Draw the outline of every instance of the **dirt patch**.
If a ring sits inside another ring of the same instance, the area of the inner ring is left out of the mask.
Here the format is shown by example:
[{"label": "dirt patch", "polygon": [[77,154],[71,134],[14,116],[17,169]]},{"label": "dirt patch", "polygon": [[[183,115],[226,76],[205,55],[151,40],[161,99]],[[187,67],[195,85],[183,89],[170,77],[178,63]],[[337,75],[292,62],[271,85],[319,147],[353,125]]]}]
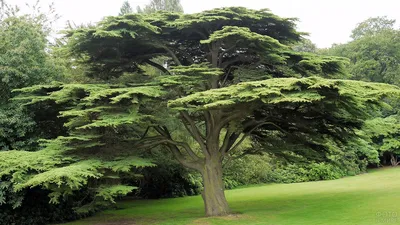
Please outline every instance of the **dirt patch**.
[{"label": "dirt patch", "polygon": [[92,225],[135,225],[144,224],[142,223],[137,222],[139,221],[131,220],[114,220],[116,221],[111,221],[97,222],[89,223]]},{"label": "dirt patch", "polygon": [[155,223],[157,221],[150,219],[111,219],[110,220],[98,221],[88,221],[87,225],[88,224],[93,225],[146,225]]},{"label": "dirt patch", "polygon": [[246,219],[244,218],[248,219],[249,217],[242,214],[230,214],[230,215],[219,217],[215,217],[219,219],[231,221],[235,220]]},{"label": "dirt patch", "polygon": [[207,217],[198,219],[191,222],[190,224],[203,225],[208,225],[211,223],[207,220],[214,219],[219,219],[227,221],[234,221],[243,219],[247,219],[250,217],[245,215],[239,214],[231,214],[226,216],[211,217]]},{"label": "dirt patch", "polygon": [[206,221],[207,218],[200,218],[202,219],[198,219],[191,222],[190,224],[199,225],[210,225],[210,222]]}]

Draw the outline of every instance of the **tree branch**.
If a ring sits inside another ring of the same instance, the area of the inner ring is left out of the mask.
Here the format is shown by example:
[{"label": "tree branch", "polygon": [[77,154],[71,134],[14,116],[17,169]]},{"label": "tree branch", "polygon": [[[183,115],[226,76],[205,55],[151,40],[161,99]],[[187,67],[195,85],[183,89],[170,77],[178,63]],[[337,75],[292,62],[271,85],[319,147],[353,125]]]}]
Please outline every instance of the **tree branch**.
[{"label": "tree branch", "polygon": [[232,160],[235,160],[243,157],[247,155],[247,153],[245,152],[239,155],[240,156],[233,157],[229,157],[228,159],[223,166],[224,167],[229,164]]},{"label": "tree branch", "polygon": [[220,67],[222,63],[223,57],[224,54],[236,48],[237,48],[237,44],[241,42],[242,41],[244,40],[240,39],[238,40],[237,40],[235,44],[234,44],[228,48],[227,49],[223,49],[223,50],[219,55],[218,66]]},{"label": "tree branch", "polygon": [[236,142],[237,138],[239,138],[240,135],[232,131],[228,128],[226,133],[224,139],[223,143],[219,151],[221,152],[223,156],[224,156],[228,149],[230,149],[235,142]]},{"label": "tree branch", "polygon": [[180,142],[174,141],[170,139],[166,140],[166,143],[172,144],[176,146],[180,146],[184,148],[185,150],[189,155],[192,159],[197,160],[195,161],[202,159],[198,156],[197,156],[187,143],[183,142]]},{"label": "tree branch", "polygon": [[162,144],[170,144],[183,147],[190,157],[196,161],[201,159],[191,148],[187,143],[183,142],[179,142],[172,140],[171,134],[166,126],[162,126],[164,127],[154,127],[159,134],[163,136],[160,136],[157,138],[164,137],[163,139],[159,141]]},{"label": "tree branch", "polygon": [[224,79],[220,86],[223,87],[225,84],[230,73],[233,67],[234,68],[239,68],[236,66],[231,66],[228,71],[224,77]]},{"label": "tree branch", "polygon": [[237,40],[235,44],[230,47],[226,49],[224,49],[224,52],[228,52],[236,48],[237,48],[237,44],[238,44],[244,40],[242,39],[238,39],[240,40]]},{"label": "tree branch", "polygon": [[158,145],[165,143],[165,137],[163,136],[156,136],[152,137],[149,137],[141,140],[133,144],[133,147],[136,148],[152,148],[157,146]]},{"label": "tree branch", "polygon": [[149,131],[149,130],[151,127],[152,126],[148,126],[146,130],[143,135],[142,135],[140,140],[143,140],[146,136]]},{"label": "tree branch", "polygon": [[148,59],[144,60],[144,62],[156,68],[165,73],[169,75],[171,75],[171,73],[165,68],[161,65],[159,65],[159,64],[152,61]]},{"label": "tree branch", "polygon": [[192,162],[186,160],[182,154],[179,150],[176,145],[172,144],[167,144],[167,146],[171,151],[175,157],[178,161],[180,163],[184,166],[188,168],[194,169],[198,171],[201,171],[202,169],[201,161],[200,160]]},{"label": "tree branch", "polygon": [[228,67],[230,65],[236,62],[242,61],[241,60],[241,56],[239,56],[233,59],[222,63],[220,67],[224,69]]},{"label": "tree branch", "polygon": [[166,138],[170,138],[170,134],[166,131],[160,127],[158,126],[154,127],[154,129],[161,135]]},{"label": "tree branch", "polygon": [[[171,135],[166,127],[162,128],[163,127],[154,127],[159,134],[160,132],[160,136],[149,137],[145,139],[140,140],[139,142],[135,143],[133,147],[138,148],[153,148],[159,145],[164,144],[168,146],[168,148],[170,148],[174,155],[177,160],[183,165],[190,168],[195,169],[199,169],[198,165],[193,166],[189,161],[186,161],[184,155],[180,152],[178,147],[176,146],[181,146],[187,153],[196,163],[194,164],[197,164],[202,160],[190,147],[187,143],[183,142],[178,142],[171,139]],[[148,132],[148,130],[145,131]]]},{"label": "tree branch", "polygon": [[207,140],[211,132],[211,130],[213,126],[210,113],[209,111],[204,111],[205,122],[206,130],[206,140]]},{"label": "tree branch", "polygon": [[[206,140],[203,134],[202,135],[198,128],[195,124],[194,122],[186,111],[181,111],[180,113],[184,120],[185,120],[183,123],[185,126],[185,127],[191,134],[194,138],[199,144],[205,155],[208,152],[205,144],[205,140]],[[189,123],[190,127],[188,127],[185,123],[185,121],[188,123]]]},{"label": "tree branch", "polygon": [[163,47],[169,54],[177,65],[180,65],[178,66],[182,65],[180,61],[174,52],[165,45],[162,45],[162,49]]},{"label": "tree branch", "polygon": [[235,146],[230,149],[230,151],[228,148],[227,153],[228,151],[232,152],[237,149],[244,140],[255,130],[260,127],[264,125],[268,125],[267,124],[275,126],[281,130],[285,132],[284,130],[275,124],[271,122],[264,122],[260,123],[253,127],[252,129],[245,133],[239,141],[240,142],[237,142]]},{"label": "tree branch", "polygon": [[[225,69],[230,65],[234,63],[242,61],[245,62],[251,62],[255,61],[255,58],[252,58],[248,56],[247,57],[244,55],[240,55],[236,57],[235,58],[228,61],[222,63],[220,67],[220,68]],[[260,61],[259,59],[258,61],[253,64],[256,64],[260,62]]]},{"label": "tree branch", "polygon": [[243,112],[241,109],[240,111],[232,112],[230,112],[228,116],[224,117],[217,125],[215,129],[219,130],[223,128],[226,125],[233,120],[241,118],[243,116]]}]

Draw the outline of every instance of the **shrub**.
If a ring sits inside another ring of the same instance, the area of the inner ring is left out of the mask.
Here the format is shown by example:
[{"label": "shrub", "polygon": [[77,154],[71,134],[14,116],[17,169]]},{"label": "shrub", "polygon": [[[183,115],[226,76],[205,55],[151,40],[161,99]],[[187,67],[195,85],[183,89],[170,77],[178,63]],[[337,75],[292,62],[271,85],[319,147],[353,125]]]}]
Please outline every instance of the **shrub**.
[{"label": "shrub", "polygon": [[64,222],[75,220],[82,218],[89,214],[77,214],[74,210],[75,204],[81,200],[82,196],[78,194],[65,200],[56,205],[49,202],[48,192],[40,189],[41,188],[34,188],[26,191],[24,198],[20,207],[14,209],[10,204],[6,204],[0,205],[0,224],[9,225],[39,225]]},{"label": "shrub", "polygon": [[261,155],[248,155],[236,160],[233,162],[226,162],[224,169],[224,176],[225,188],[230,189],[240,186],[244,185],[265,183],[268,182],[268,178],[270,175],[272,168],[271,161],[272,161],[270,156],[266,154]]},{"label": "shrub", "polygon": [[191,171],[185,168],[177,162],[175,160],[172,155],[166,154],[160,150],[153,150],[151,154],[152,159],[157,166],[156,167],[139,169],[141,170],[137,172],[143,176],[139,179],[135,178],[130,180],[139,188],[133,194],[141,198],[148,198],[152,199],[189,196],[200,194],[202,187],[201,175],[197,172]]}]

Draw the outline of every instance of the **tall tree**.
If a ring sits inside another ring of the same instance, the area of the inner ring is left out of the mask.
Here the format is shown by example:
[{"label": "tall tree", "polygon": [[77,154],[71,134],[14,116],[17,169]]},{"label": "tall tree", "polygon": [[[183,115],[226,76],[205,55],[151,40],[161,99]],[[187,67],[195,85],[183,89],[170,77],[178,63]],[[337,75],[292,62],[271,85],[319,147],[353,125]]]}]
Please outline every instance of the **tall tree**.
[{"label": "tall tree", "polygon": [[346,44],[336,45],[322,54],[340,56],[345,57],[350,59],[348,66],[352,79],[376,82],[382,82],[399,85],[400,83],[400,68],[399,64],[400,60],[400,31],[393,28],[394,20],[389,20],[379,17],[377,18],[371,18],[361,23],[354,31],[357,35],[356,39]]},{"label": "tall tree", "polygon": [[315,53],[317,50],[317,46],[309,39],[303,38],[300,42],[293,46],[293,50],[295,51],[302,52],[308,52]]},{"label": "tall tree", "polygon": [[60,69],[53,61],[47,51],[48,46],[46,39],[50,32],[52,13],[42,13],[36,6],[32,6],[32,14],[24,15],[20,15],[18,8],[2,2],[2,19],[0,19],[0,112],[1,122],[0,135],[0,150],[21,149],[33,149],[37,135],[34,134],[34,123],[20,105],[8,100],[12,96],[11,89],[20,88],[37,84],[45,83],[61,76]]},{"label": "tall tree", "polygon": [[[394,28],[395,20],[391,20],[386,17],[378,17],[374,18],[370,18],[362,22],[353,30],[352,37],[354,40],[346,44],[336,45],[322,53],[350,58],[348,67],[352,79],[377,82],[381,82],[398,85],[400,84],[400,68],[399,64],[400,56],[400,31]],[[375,148],[375,151],[381,155],[382,163],[386,164],[386,158],[390,156],[393,165],[397,164],[397,155],[398,151],[396,146],[397,130],[399,126],[398,115],[398,99],[386,99],[385,101],[395,106],[393,110],[385,110],[376,118],[367,121],[363,129],[366,135],[366,139],[371,147]]]},{"label": "tall tree", "polygon": [[121,16],[126,14],[130,14],[134,12],[133,9],[130,4],[129,1],[124,1],[123,5],[121,6],[119,15]]},{"label": "tall tree", "polygon": [[143,10],[139,5],[137,8],[137,12],[140,13],[147,13],[145,14],[153,13],[159,11],[178,12],[182,12],[184,11],[182,6],[180,2],[180,0],[150,0],[152,1],[143,8]]},{"label": "tall tree", "polygon": [[[133,157],[136,149],[147,149],[161,146],[172,153],[183,166],[201,172],[204,187],[203,194],[206,216],[227,215],[230,211],[224,193],[222,174],[222,162],[236,153],[240,145],[248,139],[253,139],[254,147],[242,154],[266,151],[281,157],[303,160],[325,161],[329,159],[329,155],[343,151],[343,147],[353,134],[352,128],[361,126],[364,119],[375,106],[379,106],[381,97],[398,93],[398,88],[388,85],[345,80],[327,79],[343,74],[343,60],[332,57],[322,57],[307,53],[292,52],[289,46],[300,40],[300,35],[295,29],[295,20],[276,16],[267,10],[251,10],[239,7],[212,10],[190,15],[162,12],[151,14],[132,14],[119,17],[108,17],[95,27],[78,29],[70,32],[69,46],[74,54],[90,67],[89,76],[104,80],[104,84],[55,85],[39,86],[21,89],[19,99],[28,101],[27,105],[52,104],[61,108],[61,115],[68,120],[69,136],[58,138],[49,142],[44,150],[28,158],[40,158],[30,163],[40,165],[49,158],[56,158],[43,170],[28,168],[9,160],[1,169],[0,175],[10,175],[22,170],[31,176],[15,180],[17,188],[26,188],[40,185],[53,188],[55,198],[77,189],[90,182],[92,190],[95,184],[102,184],[104,171],[125,172],[137,165],[138,161],[127,157]],[[113,185],[105,191],[99,186],[99,196],[111,198],[114,194],[125,194],[130,187]],[[122,85],[111,85],[110,81],[127,73],[134,74],[136,79]],[[161,71],[160,75],[146,75],[142,65],[149,65]],[[153,59],[160,56],[168,57],[170,68],[157,64]],[[191,145],[179,135],[183,130],[197,144]],[[0,159],[15,158],[16,152],[0,153]],[[120,160],[124,160],[126,167],[120,168]]]},{"label": "tall tree", "polygon": [[393,30],[396,22],[397,21],[393,19],[389,19],[385,16],[383,17],[372,17],[358,24],[355,29],[352,30],[352,32],[351,37],[355,40],[363,37],[368,36],[374,35],[388,30]]}]

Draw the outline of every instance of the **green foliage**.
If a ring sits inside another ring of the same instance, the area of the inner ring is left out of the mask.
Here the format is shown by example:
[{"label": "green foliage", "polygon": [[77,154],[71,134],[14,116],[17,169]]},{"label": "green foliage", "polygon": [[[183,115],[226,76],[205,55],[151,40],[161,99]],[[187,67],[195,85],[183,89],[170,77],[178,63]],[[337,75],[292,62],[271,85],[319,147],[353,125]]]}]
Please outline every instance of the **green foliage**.
[{"label": "green foliage", "polygon": [[[382,82],[399,85],[398,73],[400,72],[398,62],[400,55],[400,48],[398,42],[399,34],[399,30],[394,28],[395,20],[391,20],[385,17],[378,17],[374,18],[370,18],[360,23],[353,31],[352,37],[354,40],[346,44],[334,46],[323,53],[333,55],[347,57],[351,60],[348,66],[352,79],[377,82]],[[363,138],[362,142],[368,143],[370,149],[374,149],[374,151],[368,150],[368,152],[375,152],[375,156],[379,153],[383,165],[387,163],[387,158],[391,158],[392,164],[397,164],[397,156],[393,154],[396,148],[396,141],[393,135],[395,132],[398,123],[395,115],[397,112],[397,98],[393,99],[386,99],[383,101],[394,106],[394,110],[385,109],[374,119],[367,121],[361,132]],[[379,163],[374,160],[373,164]]]},{"label": "green foliage", "polygon": [[[294,19],[282,19],[265,10],[250,10],[243,8],[223,8],[192,15],[182,15],[164,12],[160,12],[149,15],[127,15],[119,17],[109,17],[102,21],[98,27],[84,28],[69,32],[69,45],[72,51],[83,58],[83,63],[87,63],[90,67],[89,75],[103,79],[110,79],[110,77],[120,76],[125,72],[141,72],[140,65],[156,66],[150,62],[154,57],[165,56],[171,59],[170,65],[178,66],[182,64],[188,66],[205,62],[213,64],[204,53],[211,46],[199,42],[204,41],[211,34],[226,37],[221,44],[223,58],[219,63],[219,67],[228,68],[234,64],[244,61],[250,63],[262,58],[266,64],[267,59],[273,59],[275,63],[278,59],[282,61],[283,53],[278,54],[279,50],[272,47],[278,46],[284,49],[280,43],[291,43],[299,40],[299,35],[294,29]],[[210,34],[196,32],[202,29],[210,30]],[[242,54],[237,55],[234,51],[241,49]],[[176,43],[167,41],[169,38],[176,39]],[[264,49],[268,49],[271,54],[265,55]],[[280,29],[281,34],[277,36],[276,29]],[[190,37],[193,41],[189,42],[183,41]],[[262,49],[256,49],[257,45],[263,45]],[[246,27],[241,24],[242,20],[246,22]],[[242,37],[237,43],[235,37]],[[186,55],[189,48],[191,56]],[[156,68],[164,70],[160,65]],[[269,65],[268,70],[272,71]]]},{"label": "green foliage", "polygon": [[[364,159],[365,155],[361,154],[353,149],[348,149],[347,151],[342,153],[344,155],[331,156],[331,160],[324,162],[288,162],[274,156],[265,154],[261,155],[247,155],[225,165],[225,172],[224,180],[226,189],[230,189],[245,185],[267,183],[293,183],[337,179],[346,176],[352,176],[357,175],[366,171],[367,161]],[[377,152],[374,148],[372,152]]]},{"label": "green foliage", "polygon": [[284,61],[284,57],[280,55],[281,51],[285,50],[285,46],[279,43],[279,41],[269,36],[264,35],[253,32],[247,27],[228,26],[224,26],[221,30],[216,31],[210,35],[210,37],[206,40],[201,40],[200,43],[203,44],[208,44],[217,43],[222,41],[228,46],[230,45],[235,46],[238,48],[248,48],[248,52],[254,52],[256,55],[262,48],[262,55],[258,56],[263,60],[268,61],[271,63],[280,63]]},{"label": "green foliage", "polygon": [[114,203],[115,203],[114,199],[116,198],[114,197],[124,196],[131,192],[135,188],[131,186],[121,185],[114,185],[112,186],[100,186],[98,190],[97,189],[96,197],[100,197],[104,199],[106,201],[110,201]]},{"label": "green foliage", "polygon": [[363,22],[356,28],[354,32],[361,32],[354,40],[346,44],[336,45],[322,54],[346,57],[350,59],[350,63],[348,66],[352,79],[376,82],[382,82],[399,85],[400,83],[398,75],[400,72],[399,62],[400,55],[399,34],[399,30],[393,28],[393,21],[378,17],[369,19]]},{"label": "green foliage", "polygon": [[37,148],[37,137],[34,133],[34,129],[35,123],[22,107],[15,104],[6,104],[1,106],[0,107],[0,151],[3,151],[19,149],[33,150]]},{"label": "green foliage", "polygon": [[224,178],[225,188],[232,189],[239,186],[255,184],[275,182],[269,178],[273,172],[272,167],[273,162],[270,156],[266,154],[263,155],[247,155],[243,157],[230,162],[225,165],[224,170]]},{"label": "green foliage", "polygon": [[335,101],[338,97],[344,99],[348,98],[355,103],[358,102],[357,107],[366,109],[364,103],[373,102],[384,96],[390,96],[399,92],[395,87],[384,84],[371,84],[355,81],[323,79],[316,77],[302,79],[290,78],[269,79],[264,81],[244,82],[234,86],[201,92],[196,93],[170,102],[169,107],[186,107],[192,110],[209,110],[219,108],[225,109],[233,106],[235,107],[239,104],[245,104],[257,102],[274,105],[304,103],[304,104],[325,101],[328,105],[330,98]]},{"label": "green foliage", "polygon": [[20,15],[19,10],[9,5],[5,4],[1,7],[4,9],[3,16],[0,20],[0,102],[0,151],[20,149],[23,150],[34,150],[38,147],[37,142],[39,130],[34,130],[36,124],[33,119],[31,113],[24,109],[17,103],[10,103],[8,98],[12,97],[11,90],[15,88],[19,88],[47,82],[58,77],[62,76],[58,67],[54,62],[46,51],[48,30],[50,23],[50,15],[44,14],[33,5],[34,15]]},{"label": "green foliage", "polygon": [[400,125],[398,115],[395,115],[384,118],[375,118],[371,120],[366,121],[365,126],[364,124],[363,130],[371,145],[380,151],[380,155],[384,157],[384,164],[386,160],[385,157],[389,154],[391,166],[396,166],[400,164],[398,159],[400,155],[400,143],[398,140],[400,133]]},{"label": "green foliage", "polygon": [[293,46],[293,50],[299,52],[305,52],[316,53],[317,51],[317,47],[311,40],[304,38],[300,41],[300,42]]},{"label": "green foliage", "polygon": [[130,181],[138,186],[138,191],[134,192],[136,196],[144,198],[156,199],[161,198],[168,198],[188,196],[197,195],[201,193],[202,185],[201,175],[194,171],[189,170],[185,168],[175,160],[173,155],[167,152],[163,149],[152,149],[151,152],[145,152],[144,155],[152,159],[157,165],[156,167],[146,167],[139,170],[139,172],[142,176],[142,178]]},{"label": "green foliage", "polygon": [[356,28],[352,30],[352,35],[350,36],[354,39],[358,39],[367,36],[372,36],[383,32],[389,30],[393,30],[396,20],[389,19],[385,16],[383,17],[376,17],[370,18],[358,24],[357,24]]},{"label": "green foliage", "polygon": [[303,165],[290,164],[279,168],[274,169],[273,171],[267,179],[273,182],[278,183],[293,183],[313,181],[326,180],[331,180],[340,178],[347,175],[346,173],[336,166],[330,164],[322,163],[309,163],[311,164]]},{"label": "green foliage", "polygon": [[[102,175],[95,170],[101,165],[101,162],[92,160],[85,161],[76,163],[63,167],[50,170],[39,174],[29,179],[22,184],[14,186],[17,191],[27,187],[43,186],[43,187],[48,189],[53,184],[58,187],[65,186],[71,190],[75,190],[79,189],[86,184],[89,178],[98,179]],[[51,202],[56,202],[58,199],[52,199]]]},{"label": "green foliage", "polygon": [[[149,87],[125,88],[111,89],[104,85],[59,85],[55,84],[25,88],[20,90],[20,100],[31,99],[25,103],[31,108],[41,104],[56,104],[61,105],[66,104],[64,110],[60,107],[60,116],[67,119],[65,125],[69,130],[67,136],[59,136],[55,139],[49,140],[43,143],[44,149],[35,152],[13,151],[0,155],[4,163],[0,164],[1,170],[0,176],[12,176],[13,190],[18,191],[33,187],[41,187],[51,191],[51,203],[58,203],[61,197],[65,197],[85,187],[90,187],[95,203],[81,206],[78,212],[87,212],[98,206],[104,206],[107,201],[113,202],[115,197],[125,194],[134,187],[120,186],[120,174],[130,174],[133,168],[139,168],[154,165],[147,160],[139,158],[135,152],[128,148],[129,142],[124,145],[120,145],[118,151],[114,145],[120,141],[127,141],[125,134],[130,133],[141,123],[147,123],[146,120],[151,121],[151,117],[139,115],[140,105],[144,104],[143,98],[151,96],[156,97],[161,94],[160,89]],[[59,90],[52,94],[36,98],[27,98],[25,93],[44,93],[48,90]],[[129,102],[138,106],[123,107],[128,98]],[[109,105],[117,105],[121,108],[117,111]],[[78,105],[74,108],[67,107],[74,102]],[[117,114],[110,114],[105,111],[110,109]],[[24,164],[18,161],[23,160]],[[132,101],[132,97],[137,101]]]},{"label": "green foliage", "polygon": [[[49,195],[51,203],[59,203],[61,198],[74,194],[74,192],[89,186],[97,193],[94,196],[94,204],[89,204],[91,207],[83,205],[77,207],[87,208],[83,212],[87,212],[94,209],[97,204],[102,205],[109,201],[114,202],[114,198],[127,193],[134,189],[134,187],[123,186],[118,184],[119,173],[130,173],[134,167],[153,166],[150,162],[142,159],[132,158],[120,159],[104,161],[92,159],[78,159],[77,156],[67,158],[60,149],[48,149],[55,145],[49,145],[48,147],[40,151],[35,152],[11,151],[0,154],[0,159],[2,160],[0,177],[11,177],[12,186],[12,190],[17,193],[27,188],[38,187],[53,191]],[[106,185],[110,179],[115,181],[106,186],[102,185],[102,181]]]},{"label": "green foliage", "polygon": [[46,51],[46,34],[40,24],[36,24],[31,17],[10,17],[0,22],[0,82],[0,90],[3,102],[9,97],[11,89],[24,87],[45,82],[60,76],[58,68],[52,61]]},{"label": "green foliage", "polygon": [[76,214],[73,209],[79,201],[80,202],[85,196],[85,191],[81,189],[80,193],[75,193],[75,195],[67,199],[61,201],[60,204],[49,204],[48,193],[38,188],[34,188],[27,190],[23,197],[23,204],[17,208],[7,204],[0,205],[0,220],[2,224],[19,225],[38,225],[65,222],[80,219],[91,214]]}]

